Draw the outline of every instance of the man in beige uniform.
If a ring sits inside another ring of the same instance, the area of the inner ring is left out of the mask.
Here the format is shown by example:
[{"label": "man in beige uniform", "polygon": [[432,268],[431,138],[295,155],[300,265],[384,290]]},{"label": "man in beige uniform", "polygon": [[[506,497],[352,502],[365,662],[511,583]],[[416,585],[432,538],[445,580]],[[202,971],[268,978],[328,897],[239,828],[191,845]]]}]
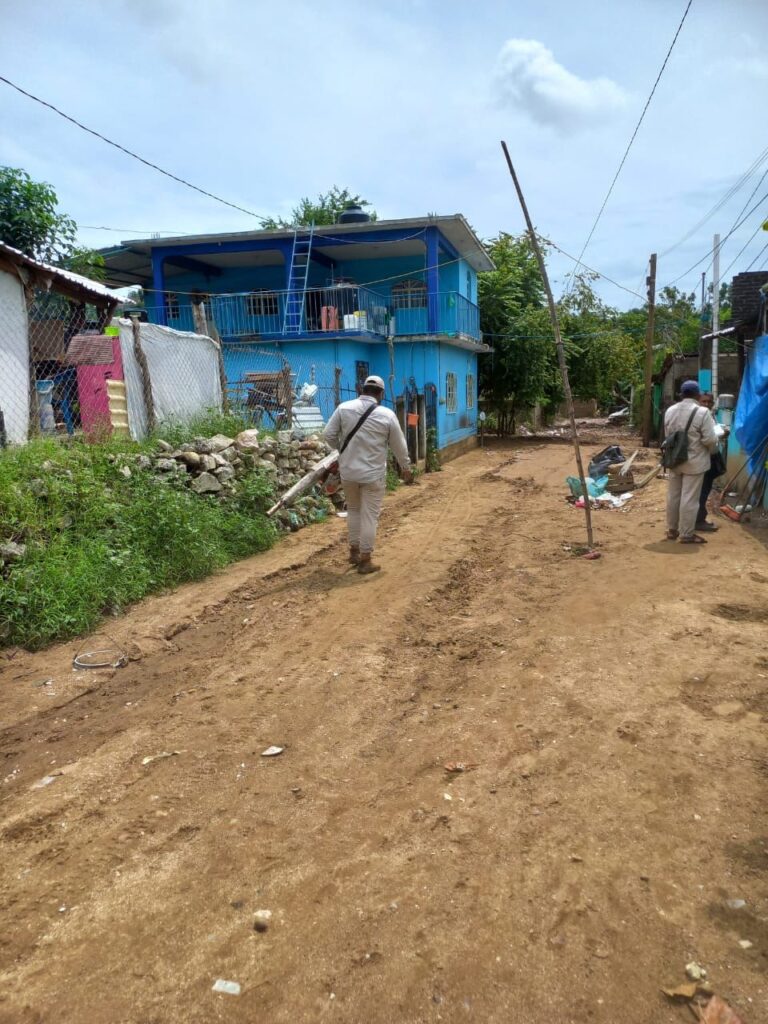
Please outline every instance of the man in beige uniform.
[{"label": "man in beige uniform", "polygon": [[688,460],[669,470],[667,501],[667,538],[672,541],[679,537],[682,544],[705,544],[706,540],[695,533],[701,489],[705,474],[711,465],[711,455],[717,447],[718,442],[713,418],[708,409],[699,405],[700,387],[695,381],[685,381],[681,388],[681,401],[673,405],[667,410],[664,420],[665,434],[668,438],[675,431],[687,431],[688,443]]},{"label": "man in beige uniform", "polygon": [[406,440],[394,412],[381,405],[385,392],[384,380],[376,376],[369,376],[365,381],[361,397],[338,405],[324,431],[325,441],[333,448],[339,448],[361,420],[365,418],[339,459],[340,475],[347,502],[350,563],[357,565],[358,573],[367,574],[380,570],[372,561],[378,521],[386,485],[387,451],[391,448],[408,484],[413,480]]}]

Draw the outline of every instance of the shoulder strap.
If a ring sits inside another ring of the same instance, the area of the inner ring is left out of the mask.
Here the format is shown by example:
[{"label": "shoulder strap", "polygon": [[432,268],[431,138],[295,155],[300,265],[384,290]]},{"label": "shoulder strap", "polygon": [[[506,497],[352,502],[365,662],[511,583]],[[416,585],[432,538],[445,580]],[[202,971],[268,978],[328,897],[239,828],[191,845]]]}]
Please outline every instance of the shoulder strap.
[{"label": "shoulder strap", "polygon": [[377,407],[378,407],[376,402],[364,411],[355,425],[346,437],[339,451],[339,455],[343,454],[346,449],[353,438],[362,426],[368,417],[374,412]]},{"label": "shoulder strap", "polygon": [[691,414],[685,429],[686,434],[689,432],[699,407],[696,407]]}]

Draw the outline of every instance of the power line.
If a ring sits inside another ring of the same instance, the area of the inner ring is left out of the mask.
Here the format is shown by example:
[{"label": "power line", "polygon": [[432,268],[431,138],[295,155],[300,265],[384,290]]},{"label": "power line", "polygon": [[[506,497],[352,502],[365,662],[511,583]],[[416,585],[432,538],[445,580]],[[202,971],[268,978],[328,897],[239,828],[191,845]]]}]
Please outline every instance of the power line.
[{"label": "power line", "polygon": [[[714,206],[681,238],[671,246],[662,252],[659,256],[666,256],[688,240],[732,198],[736,195],[768,157],[768,147],[754,161],[750,166],[728,190]],[[749,203],[765,177],[764,174],[739,215],[739,217]]]},{"label": "power line", "polygon": [[726,269],[721,276],[725,278],[736,263],[758,234],[762,229],[762,221],[752,235]]},{"label": "power line", "polygon": [[550,245],[560,253],[577,264],[577,268],[582,267],[590,273],[596,274],[600,278],[620,289],[630,294],[639,298],[645,303],[646,297],[634,290],[623,285],[604,274],[588,266],[575,257],[564,250],[550,239],[544,236],[540,236],[545,243]]},{"label": "power line", "polygon": [[[735,232],[768,197],[768,193],[765,193],[741,220],[737,221],[727,234],[722,239],[721,245],[731,237]],[[700,259],[685,271],[663,287],[669,287],[686,277],[706,260],[713,256],[715,250],[713,246]]]},{"label": "power line", "polygon": [[111,227],[100,225],[88,225],[78,224],[78,230],[95,230],[108,231],[117,233],[152,236],[153,235],[166,235],[174,237],[194,234],[194,232],[153,229],[131,229]]},{"label": "power line", "polygon": [[49,109],[87,133],[93,136],[161,174],[205,196],[257,219],[261,219],[262,215],[224,199],[164,169],[98,132],[88,127],[50,103],[30,93],[0,74],[0,81],[6,84],[21,94]]},{"label": "power line", "polygon": [[758,262],[766,251],[768,250],[768,243],[763,247],[763,248],[753,260],[747,268],[747,271],[750,271],[756,262]]},{"label": "power line", "polygon": [[692,5],[693,0],[688,0],[687,5],[650,93],[611,183],[582,249],[577,265],[579,264],[592,238],[613,191],[652,100]]}]

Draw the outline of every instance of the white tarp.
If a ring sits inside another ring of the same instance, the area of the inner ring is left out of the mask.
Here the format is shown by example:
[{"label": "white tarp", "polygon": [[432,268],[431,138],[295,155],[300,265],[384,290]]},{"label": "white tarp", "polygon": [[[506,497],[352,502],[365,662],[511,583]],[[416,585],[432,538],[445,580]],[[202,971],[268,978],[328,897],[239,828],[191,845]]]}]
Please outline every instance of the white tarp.
[{"label": "white tarp", "polygon": [[0,271],[0,409],[3,414],[8,442],[22,444],[27,441],[29,425],[29,389],[30,383],[28,325],[26,303],[22,284],[16,277]]},{"label": "white tarp", "polygon": [[[219,352],[217,343],[210,338],[190,332],[182,332],[155,324],[141,323],[140,328],[141,345],[148,365],[155,415],[158,423],[182,422],[210,410],[221,410],[223,403],[219,366]],[[148,416],[144,398],[141,373],[134,352],[132,323],[122,318],[119,322],[121,352],[126,386],[128,419],[131,436],[136,440],[146,436],[148,429]]]}]

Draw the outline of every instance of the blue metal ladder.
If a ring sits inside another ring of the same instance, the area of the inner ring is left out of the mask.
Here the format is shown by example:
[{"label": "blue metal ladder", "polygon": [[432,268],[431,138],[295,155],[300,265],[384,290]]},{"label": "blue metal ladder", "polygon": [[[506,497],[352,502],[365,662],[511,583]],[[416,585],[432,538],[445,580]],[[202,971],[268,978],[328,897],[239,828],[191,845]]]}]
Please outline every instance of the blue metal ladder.
[{"label": "blue metal ladder", "polygon": [[288,280],[288,288],[285,305],[282,334],[285,335],[301,333],[305,320],[305,300],[309,274],[314,227],[314,222],[309,228],[308,235],[300,237],[301,228],[295,228]]}]

